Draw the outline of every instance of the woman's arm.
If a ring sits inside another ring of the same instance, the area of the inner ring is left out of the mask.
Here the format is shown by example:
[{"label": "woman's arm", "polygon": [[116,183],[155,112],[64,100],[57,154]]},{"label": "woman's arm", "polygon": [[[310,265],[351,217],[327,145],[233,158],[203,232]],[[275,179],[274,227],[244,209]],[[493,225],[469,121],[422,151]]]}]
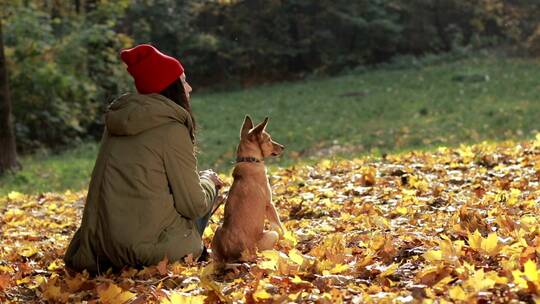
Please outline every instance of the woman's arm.
[{"label": "woman's arm", "polygon": [[173,195],[176,210],[183,216],[190,219],[200,218],[210,210],[216,193],[216,185],[209,179],[204,177],[200,178],[197,168],[197,160],[194,153],[194,147],[190,137],[188,129],[183,125],[175,123],[170,126],[164,147],[164,163],[169,185]]}]

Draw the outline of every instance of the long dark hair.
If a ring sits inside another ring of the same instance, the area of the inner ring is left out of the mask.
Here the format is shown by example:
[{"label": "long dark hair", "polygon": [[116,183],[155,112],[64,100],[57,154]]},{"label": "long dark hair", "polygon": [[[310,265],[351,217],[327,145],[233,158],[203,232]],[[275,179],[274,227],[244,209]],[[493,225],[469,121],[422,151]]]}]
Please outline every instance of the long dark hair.
[{"label": "long dark hair", "polygon": [[191,140],[195,143],[196,122],[192,112],[190,103],[186,94],[181,80],[178,79],[158,94],[162,95],[171,100],[186,110],[189,114],[192,120],[192,124],[189,131],[190,133]]}]

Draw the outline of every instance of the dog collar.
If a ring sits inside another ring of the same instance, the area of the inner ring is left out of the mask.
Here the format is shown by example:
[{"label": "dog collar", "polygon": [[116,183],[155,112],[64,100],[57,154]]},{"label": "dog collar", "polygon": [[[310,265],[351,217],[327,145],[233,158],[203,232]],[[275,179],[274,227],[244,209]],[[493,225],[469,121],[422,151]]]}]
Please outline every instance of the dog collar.
[{"label": "dog collar", "polygon": [[237,157],[236,161],[237,163],[242,162],[250,162],[259,163],[262,161],[260,160],[255,157]]}]

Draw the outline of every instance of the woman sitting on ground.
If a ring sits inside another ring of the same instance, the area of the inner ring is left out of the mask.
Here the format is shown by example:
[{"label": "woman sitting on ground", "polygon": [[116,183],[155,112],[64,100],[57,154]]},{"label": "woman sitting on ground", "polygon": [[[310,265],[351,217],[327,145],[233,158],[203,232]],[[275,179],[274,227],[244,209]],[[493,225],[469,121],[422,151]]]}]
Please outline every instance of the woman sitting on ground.
[{"label": "woman sitting on ground", "polygon": [[85,269],[92,273],[104,272],[109,268],[119,269],[125,266],[137,267],[156,264],[166,257],[171,261],[180,260],[190,254],[196,259],[203,252],[202,235],[216,202],[216,197],[223,183],[211,169],[198,173],[196,156],[194,152],[195,132],[195,122],[190,105],[191,88],[187,82],[183,67],[178,60],[160,52],[151,45],[144,44],[121,52],[121,58],[127,65],[128,72],[133,76],[138,94],[127,94],[120,97],[110,105],[105,116],[105,129],[96,163],[92,175],[81,224],[70,243],[64,258],[67,266],[74,270],[81,271]]}]

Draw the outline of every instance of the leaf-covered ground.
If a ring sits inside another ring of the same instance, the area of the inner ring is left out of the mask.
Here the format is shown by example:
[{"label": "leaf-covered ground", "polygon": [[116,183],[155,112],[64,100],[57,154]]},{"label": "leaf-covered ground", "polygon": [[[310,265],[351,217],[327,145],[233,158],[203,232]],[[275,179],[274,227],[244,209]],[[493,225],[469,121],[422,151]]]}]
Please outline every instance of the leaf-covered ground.
[{"label": "leaf-covered ground", "polygon": [[[362,159],[347,161],[324,161],[312,166],[297,166],[273,172],[271,176],[275,202],[288,231],[275,250],[260,253],[253,262],[241,264],[226,271],[217,271],[212,263],[197,264],[190,261],[170,263],[165,259],[158,265],[140,270],[128,269],[119,274],[105,273],[95,278],[66,272],[61,259],[69,239],[79,223],[85,193],[47,194],[33,197],[14,192],[3,199],[5,204],[0,213],[2,245],[0,249],[0,302],[56,302],[147,303],[257,302],[350,303],[431,303],[460,302],[475,303],[540,302],[540,185],[540,136],[536,141],[463,146],[457,149],[442,148],[434,152],[415,152],[376,159]],[[222,215],[220,210],[204,234],[208,243]]]}]

